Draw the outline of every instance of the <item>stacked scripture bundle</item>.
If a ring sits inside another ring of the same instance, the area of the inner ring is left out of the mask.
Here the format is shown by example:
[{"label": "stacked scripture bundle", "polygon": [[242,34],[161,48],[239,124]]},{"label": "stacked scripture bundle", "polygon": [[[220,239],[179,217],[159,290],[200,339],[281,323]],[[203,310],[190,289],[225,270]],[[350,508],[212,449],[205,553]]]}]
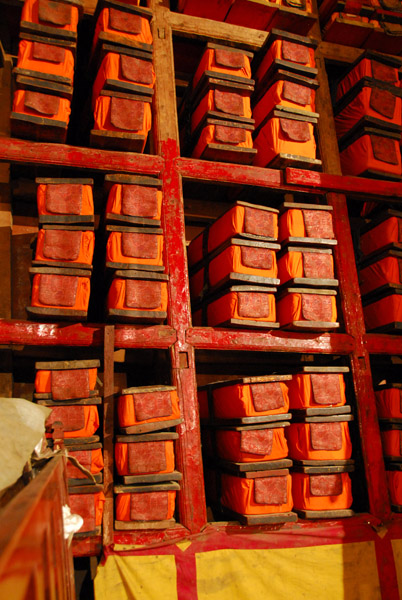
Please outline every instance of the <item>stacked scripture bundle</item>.
[{"label": "stacked scripture bundle", "polygon": [[155,78],[152,59],[152,36],[150,25],[152,14],[150,10],[129,3],[124,4],[115,0],[103,0],[97,4],[96,16],[96,24],[91,57],[91,70],[96,72],[92,95],[92,107],[94,123],[90,139],[92,146],[138,152],[143,152],[152,123],[152,114],[151,105]]},{"label": "stacked scripture bundle", "polygon": [[117,403],[117,410],[120,432],[125,435],[117,435],[114,449],[116,469],[123,483],[114,487],[116,507],[115,529],[163,529],[175,525],[174,513],[176,493],[180,488],[181,473],[175,470],[174,440],[178,439],[178,434],[167,430],[182,422],[176,388],[168,386],[148,386],[123,389]]},{"label": "stacked scripture bundle", "polygon": [[288,450],[284,432],[290,420],[287,383],[291,376],[271,375],[216,382],[198,388],[206,478],[206,488],[207,498],[213,507],[245,524],[279,523],[296,520],[296,515],[290,511],[293,506],[289,468],[293,463],[287,458]]},{"label": "stacked scripture bundle", "polygon": [[251,78],[250,61],[254,55],[249,52],[208,42],[182,105],[182,120],[181,134],[188,153],[197,158],[248,164],[251,163],[256,152],[253,148],[252,135],[255,123],[251,117],[251,104],[250,99],[254,89],[254,82]]},{"label": "stacked scripture bundle", "polygon": [[84,522],[77,536],[99,535],[104,501],[102,482],[103,459],[101,442],[98,435],[94,435],[99,428],[99,419],[98,406],[103,402],[96,387],[97,379],[97,370],[100,365],[99,360],[79,360],[75,361],[42,362],[36,363],[35,391],[34,398],[38,404],[51,407],[52,411],[46,422],[46,436],[51,445],[55,435],[64,438],[64,445],[68,452],[67,473],[71,510],[83,516]]},{"label": "stacked scripture bundle", "polygon": [[83,3],[79,0],[26,0],[22,11],[20,40],[17,66],[14,70],[15,80],[15,90],[11,118],[11,131],[14,136],[42,141],[65,142],[71,109],[78,20],[83,13]]},{"label": "stacked scripture bundle", "polygon": [[190,292],[193,302],[193,322],[198,325],[221,326],[236,326],[258,328],[274,328],[280,325],[276,322],[275,293],[278,283],[277,274],[276,251],[281,248],[275,241],[278,235],[277,210],[270,208],[239,201],[192,241],[188,249],[190,272]]},{"label": "stacked scripture bundle", "polygon": [[281,287],[277,303],[278,318],[281,326],[287,329],[319,331],[338,328],[336,302],[336,291],[330,288],[337,287],[338,282],[334,277],[334,264],[331,247],[337,244],[332,225],[331,207],[322,205],[285,202],[280,208],[279,229],[279,240],[283,248],[278,257],[278,270]]},{"label": "stacked scripture bundle", "polygon": [[316,158],[316,147],[314,132],[319,116],[315,111],[315,91],[318,87],[317,72],[315,65],[314,50],[317,44],[315,40],[274,29],[272,30],[259,54],[255,75],[256,81],[256,93],[253,100],[253,117],[255,121],[256,130],[254,135],[256,147],[258,151],[253,163],[258,166],[279,167],[290,165],[311,168],[321,167],[321,161]]},{"label": "stacked scripture bundle", "polygon": [[92,193],[93,179],[65,179],[37,178],[37,201],[40,229],[38,235],[35,257],[30,272],[33,277],[31,305],[25,309],[33,317],[78,320],[86,319],[90,293],[90,281],[95,238],[94,233],[94,209]]},{"label": "stacked scripture bundle", "polygon": [[402,63],[401,59],[382,55],[371,51],[366,51],[351,66],[348,72],[338,84],[335,109],[335,122],[339,145],[342,170],[343,174],[366,176],[380,178],[400,180],[402,175],[401,168],[401,156],[399,144],[401,136],[402,126],[401,108],[402,104],[398,70]]},{"label": "stacked scripture bundle", "polygon": [[168,275],[164,274],[165,268],[164,231],[159,227],[161,218],[162,200],[161,181],[156,178],[115,174],[106,176],[105,181],[108,197],[106,209],[106,232],[108,236],[106,247],[106,267],[113,273],[107,299],[107,316],[115,320],[138,322],[162,323],[167,317],[167,285]]},{"label": "stacked scripture bundle", "polygon": [[304,518],[334,518],[354,515],[350,508],[352,502],[351,481],[348,473],[354,470],[354,461],[349,459],[352,451],[347,421],[352,420],[351,407],[346,404],[344,374],[350,370],[346,367],[305,367],[295,373],[288,384],[289,394],[289,404],[293,421],[286,434],[289,446],[289,455],[296,463],[292,470],[292,490],[295,510]]},{"label": "stacked scripture bundle", "polygon": [[361,230],[360,247],[363,257],[360,263],[360,283],[366,327],[367,331],[396,332],[402,328],[402,247],[401,243],[402,221],[402,213],[392,209],[388,209],[373,217]]}]

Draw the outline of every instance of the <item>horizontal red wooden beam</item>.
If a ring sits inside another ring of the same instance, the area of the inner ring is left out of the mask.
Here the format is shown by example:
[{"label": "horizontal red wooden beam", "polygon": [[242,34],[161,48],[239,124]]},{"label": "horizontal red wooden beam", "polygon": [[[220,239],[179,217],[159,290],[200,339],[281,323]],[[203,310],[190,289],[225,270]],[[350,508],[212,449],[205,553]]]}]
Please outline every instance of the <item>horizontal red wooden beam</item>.
[{"label": "horizontal red wooden beam", "polygon": [[291,168],[285,170],[285,183],[288,187],[293,185],[298,187],[305,186],[331,192],[338,192],[346,194],[358,195],[365,199],[369,196],[375,196],[376,201],[381,202],[382,199],[397,198],[402,198],[402,183],[396,182],[347,176],[342,176]]},{"label": "horizontal red wooden beam", "polygon": [[364,341],[368,351],[371,354],[402,355],[402,337],[396,335],[374,334],[366,334],[364,337]]},{"label": "horizontal red wooden beam", "polygon": [[[103,345],[104,325],[73,323],[41,323],[25,321],[7,320],[0,320],[0,344],[9,345],[89,346],[99,346]],[[115,333],[115,346],[121,348],[139,348],[143,347],[150,348],[167,349],[176,342],[176,332],[169,326],[154,326],[148,327],[129,325],[117,325]]]},{"label": "horizontal red wooden beam", "polygon": [[192,328],[187,331],[186,341],[198,349],[223,350],[289,352],[296,352],[319,353],[348,355],[354,350],[354,341],[351,336],[344,334],[322,334],[306,333],[300,334],[281,331],[270,332],[240,331],[206,328]]},{"label": "horizontal red wooden beam", "polygon": [[0,137],[0,161],[11,162],[25,164],[71,167],[82,169],[99,170],[111,172],[129,172],[150,175],[157,175],[161,172],[164,162],[162,158],[158,156],[132,153],[71,146],[54,143],[41,143],[18,139]]},{"label": "horizontal red wooden beam", "polygon": [[114,531],[114,545],[135,546],[137,550],[139,546],[143,546],[144,548],[155,545],[157,547],[160,545],[177,543],[181,540],[191,538],[189,531],[187,528],[179,524],[165,530],[136,530],[128,531],[130,530]]}]

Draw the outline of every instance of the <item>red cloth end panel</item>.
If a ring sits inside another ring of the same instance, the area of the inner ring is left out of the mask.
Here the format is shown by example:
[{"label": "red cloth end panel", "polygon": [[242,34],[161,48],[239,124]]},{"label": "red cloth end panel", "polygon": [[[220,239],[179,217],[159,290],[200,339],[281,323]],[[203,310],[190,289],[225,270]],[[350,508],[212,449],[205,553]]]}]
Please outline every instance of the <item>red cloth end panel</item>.
[{"label": "red cloth end panel", "polygon": [[161,441],[152,441],[148,442],[128,443],[128,467],[129,473],[134,475],[141,474],[154,473],[166,470],[167,466],[166,459],[165,442]]},{"label": "red cloth end panel", "polygon": [[144,117],[145,110],[144,107],[144,102],[124,98],[112,97],[111,100],[111,106],[110,119],[112,126],[119,130],[130,131],[138,131],[143,129]]},{"label": "red cloth end panel", "polygon": [[280,476],[278,477],[274,477],[256,478],[254,481],[254,499],[257,504],[266,504],[281,505],[287,502],[287,476]]},{"label": "red cloth end panel", "polygon": [[168,511],[169,505],[168,492],[146,492],[144,493],[133,493],[130,497],[130,517],[132,521],[156,521],[168,519]]},{"label": "red cloth end panel", "polygon": [[277,216],[273,213],[248,207],[245,207],[244,212],[244,232],[250,234],[258,235],[268,237],[277,238],[276,227]]},{"label": "red cloth end panel", "polygon": [[46,44],[38,42],[32,42],[32,58],[38,60],[55,63],[64,63],[65,59],[66,52],[65,48],[60,47],[53,45]]},{"label": "red cloth end panel", "polygon": [[43,253],[45,257],[53,260],[64,261],[73,261],[77,259],[80,253],[82,233],[81,231],[55,230],[45,230]]},{"label": "red cloth end panel", "polygon": [[215,49],[215,61],[219,66],[232,68],[236,69],[240,69],[246,67],[245,55],[239,52],[233,52],[229,50],[221,49]]},{"label": "red cloth end panel", "polygon": [[46,186],[46,210],[50,213],[62,215],[81,215],[82,205],[83,186],[80,184],[52,184]]},{"label": "red cloth end panel", "polygon": [[39,302],[44,305],[52,306],[71,307],[75,306],[78,286],[78,277],[48,274],[41,274],[39,285]]},{"label": "red cloth end panel", "polygon": [[332,319],[332,303],[331,296],[327,296],[315,294],[302,294],[302,313],[303,319],[311,321],[319,321],[330,322]]},{"label": "red cloth end panel", "polygon": [[268,318],[270,315],[269,299],[266,294],[262,293],[244,292],[238,292],[238,313],[240,317],[253,319],[254,318]]},{"label": "red cloth end panel", "polygon": [[157,392],[139,393],[133,394],[133,398],[135,414],[138,421],[144,421],[150,419],[161,417],[166,417],[172,414],[173,407],[172,406],[172,400],[170,392]]},{"label": "red cloth end panel", "polygon": [[138,233],[122,232],[122,253],[126,256],[134,258],[152,259],[156,259],[158,254],[158,237],[155,235]]},{"label": "red cloth end panel", "polygon": [[334,236],[332,217],[331,213],[321,210],[313,210],[303,209],[303,216],[304,224],[306,231],[307,237],[329,239],[334,239],[335,235]]},{"label": "red cloth end panel", "polygon": [[156,309],[161,305],[162,299],[161,286],[160,282],[135,280],[126,280],[126,295],[125,302],[127,307],[133,309]]},{"label": "red cloth end panel", "polygon": [[313,450],[324,450],[337,451],[342,449],[342,430],[341,423],[337,422],[326,422],[322,423],[310,423],[310,439]]},{"label": "red cloth end panel", "polygon": [[53,25],[60,26],[65,26],[71,24],[71,7],[67,4],[61,2],[57,2],[50,0],[38,0],[38,11],[39,21]]},{"label": "red cloth end panel", "polygon": [[58,114],[59,111],[60,99],[58,96],[54,96],[33,91],[27,89],[24,96],[24,107],[35,111],[42,115],[50,117]]},{"label": "red cloth end panel", "polygon": [[96,510],[94,494],[73,494],[69,496],[69,503],[72,514],[78,514],[82,517],[84,521],[83,525],[79,531],[82,532],[93,531],[96,527]]},{"label": "red cloth end panel", "polygon": [[73,370],[69,370],[51,371],[51,389],[52,399],[55,401],[61,400],[85,398],[89,397],[90,392],[89,377],[89,373],[87,369],[75,369]]},{"label": "red cloth end panel", "polygon": [[219,125],[215,125],[215,139],[217,143],[228,144],[236,144],[245,143],[247,140],[246,130],[244,129]]},{"label": "red cloth end panel", "polygon": [[381,431],[382,444],[384,456],[394,458],[400,459],[402,455],[402,431],[394,429],[395,430],[389,430]]},{"label": "red cloth end panel", "polygon": [[308,65],[310,59],[310,55],[308,47],[303,45],[288,41],[289,40],[282,40],[282,58],[287,61],[294,62],[299,64]]},{"label": "red cloth end panel", "polygon": [[311,252],[304,252],[303,257],[304,276],[307,278],[313,278],[330,279],[334,277],[333,262],[332,254],[324,254]]},{"label": "red cloth end panel", "polygon": [[384,137],[377,135],[370,135],[371,144],[372,144],[373,155],[376,160],[394,165],[398,165],[399,162],[395,146],[395,140]]},{"label": "red cloth end panel", "polygon": [[46,422],[46,427],[48,431],[51,431],[53,424],[58,421],[62,422],[64,431],[75,432],[84,429],[85,425],[85,421],[84,406],[62,406],[54,407]]},{"label": "red cloth end panel", "polygon": [[351,480],[348,473],[316,475],[310,475],[302,473],[292,473],[292,491],[294,502],[294,508],[301,510],[313,510],[317,511],[349,509],[353,501],[351,489]]},{"label": "red cloth end panel", "polygon": [[312,91],[309,87],[291,82],[287,81],[284,81],[283,86],[283,91],[282,95],[285,100],[306,106],[311,103],[312,99]]},{"label": "red cloth end panel", "polygon": [[253,405],[255,410],[259,412],[274,410],[285,406],[285,403],[281,386],[279,382],[269,382],[271,383],[250,384]]},{"label": "red cloth end panel", "polygon": [[261,430],[245,430],[241,431],[240,451],[242,452],[260,455],[264,455],[271,454],[273,442],[273,429],[263,429]]},{"label": "red cloth end panel", "polygon": [[290,140],[296,142],[306,142],[310,140],[311,136],[308,122],[289,119],[284,118],[280,118],[280,127],[283,134]]},{"label": "red cloth end panel", "polygon": [[370,96],[370,106],[374,111],[387,118],[391,120],[394,116],[396,102],[396,96],[387,90],[383,90],[378,88],[372,88]]},{"label": "red cloth end panel", "polygon": [[122,185],[122,214],[129,216],[135,216],[147,218],[155,218],[158,214],[158,205],[157,188],[154,188],[136,185]]},{"label": "red cloth end panel", "polygon": [[340,473],[336,474],[310,475],[310,491],[311,495],[316,496],[336,496],[342,494],[342,478]]},{"label": "red cloth end panel", "polygon": [[150,61],[142,60],[138,58],[121,54],[120,59],[120,64],[122,77],[127,80],[137,83],[149,85],[153,83],[153,73],[152,64]]},{"label": "red cloth end panel", "polygon": [[114,30],[137,35],[141,33],[142,27],[141,17],[142,16],[118,10],[114,8],[109,8],[109,22],[110,28]]},{"label": "red cloth end panel", "polygon": [[243,96],[237,93],[216,89],[214,92],[214,101],[216,110],[233,115],[239,116],[243,116]]},{"label": "red cloth end panel", "polygon": [[273,265],[273,256],[271,250],[263,248],[245,247],[241,247],[241,261],[243,265],[249,268],[264,269],[272,269]]},{"label": "red cloth end panel", "polygon": [[397,70],[396,68],[376,61],[377,60],[370,60],[371,64],[372,76],[375,79],[393,84],[394,84],[398,81]]},{"label": "red cloth end panel", "polygon": [[314,402],[319,405],[329,405],[336,404],[341,401],[341,392],[339,374],[323,373],[318,374],[310,374]]}]

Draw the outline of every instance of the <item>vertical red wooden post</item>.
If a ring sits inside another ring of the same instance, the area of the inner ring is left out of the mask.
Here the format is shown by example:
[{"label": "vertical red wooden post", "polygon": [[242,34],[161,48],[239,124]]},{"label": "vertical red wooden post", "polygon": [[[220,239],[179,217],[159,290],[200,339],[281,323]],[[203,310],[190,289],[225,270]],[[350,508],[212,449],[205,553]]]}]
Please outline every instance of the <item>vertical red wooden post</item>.
[{"label": "vertical red wooden post", "polygon": [[114,513],[113,506],[113,478],[114,474],[113,470],[114,460],[113,454],[114,424],[114,326],[110,325],[105,325],[104,330],[104,363],[103,400],[103,421],[104,425],[103,438],[104,468],[104,492],[106,500],[104,505],[103,528],[103,546],[110,546],[113,542]]}]

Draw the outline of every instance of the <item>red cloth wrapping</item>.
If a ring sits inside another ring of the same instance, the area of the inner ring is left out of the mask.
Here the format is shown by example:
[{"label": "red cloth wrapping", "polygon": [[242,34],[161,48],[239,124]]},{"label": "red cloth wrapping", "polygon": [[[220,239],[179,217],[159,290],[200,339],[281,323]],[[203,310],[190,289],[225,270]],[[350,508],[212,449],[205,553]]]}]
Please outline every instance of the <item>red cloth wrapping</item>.
[{"label": "red cloth wrapping", "polygon": [[345,95],[347,91],[355,85],[364,77],[368,77],[381,80],[397,87],[399,86],[398,68],[385,65],[383,65],[377,61],[366,58],[364,58],[342,79],[337,88],[336,99],[337,101]]},{"label": "red cloth wrapping", "polygon": [[376,403],[377,407],[378,417],[384,419],[390,419],[395,418],[402,419],[402,397],[401,390],[397,388],[387,388],[387,389],[375,391]]},{"label": "red cloth wrapping", "polygon": [[284,60],[292,62],[303,67],[315,67],[314,49],[303,45],[283,40],[275,40],[265,54],[254,76],[257,86],[270,68],[275,59]]},{"label": "red cloth wrapping", "polygon": [[94,529],[102,524],[102,520],[105,497],[103,492],[100,492],[92,494],[69,494],[69,503],[72,514],[79,514],[84,518],[84,522],[78,533],[93,531]]},{"label": "red cloth wrapping", "polygon": [[[377,135],[367,135],[362,136],[353,142],[340,153],[342,172],[345,175],[361,175],[368,170],[378,171],[385,175],[401,175],[401,156],[398,141],[394,139],[387,138]],[[380,155],[373,146],[373,138],[381,143],[383,139],[384,147]]]},{"label": "red cloth wrapping", "polygon": [[[66,438],[73,438],[90,437],[96,432],[99,427],[99,417],[97,405],[85,405],[73,406],[69,406],[59,406],[52,409],[52,412],[47,419],[46,424],[46,429],[51,430],[52,426],[55,421],[61,421],[65,420],[63,429]],[[70,425],[74,425],[74,430],[70,430]],[[51,433],[47,433],[46,437],[51,437]]]},{"label": "red cloth wrapping", "polygon": [[392,505],[402,506],[402,471],[386,471],[387,480],[389,493],[390,495]]},{"label": "red cloth wrapping", "polygon": [[391,216],[363,234],[360,239],[360,248],[364,255],[367,255],[378,250],[387,245],[393,243],[399,243],[402,241],[402,237],[400,231],[402,231],[402,220],[396,216]]},{"label": "red cloth wrapping", "polygon": [[401,259],[392,256],[388,256],[360,270],[359,277],[361,294],[364,295],[375,289],[390,283],[399,284],[401,283]]},{"label": "red cloth wrapping", "polygon": [[393,429],[391,430],[387,430],[381,431],[382,444],[384,456],[394,458],[400,459],[402,455],[402,447],[401,449],[402,439],[401,430],[397,429]]},{"label": "red cloth wrapping", "polygon": [[[101,448],[90,450],[80,450],[74,451],[69,448],[68,455],[78,460],[82,466],[89,470],[92,474],[96,474],[102,471],[104,466],[103,457]],[[67,477],[70,479],[83,479],[88,477],[69,460],[67,462]]]},{"label": "red cloth wrapping", "polygon": [[402,322],[402,295],[393,294],[371,303],[363,307],[363,311],[366,325],[366,330],[368,331],[388,325],[391,325],[396,322]]}]

